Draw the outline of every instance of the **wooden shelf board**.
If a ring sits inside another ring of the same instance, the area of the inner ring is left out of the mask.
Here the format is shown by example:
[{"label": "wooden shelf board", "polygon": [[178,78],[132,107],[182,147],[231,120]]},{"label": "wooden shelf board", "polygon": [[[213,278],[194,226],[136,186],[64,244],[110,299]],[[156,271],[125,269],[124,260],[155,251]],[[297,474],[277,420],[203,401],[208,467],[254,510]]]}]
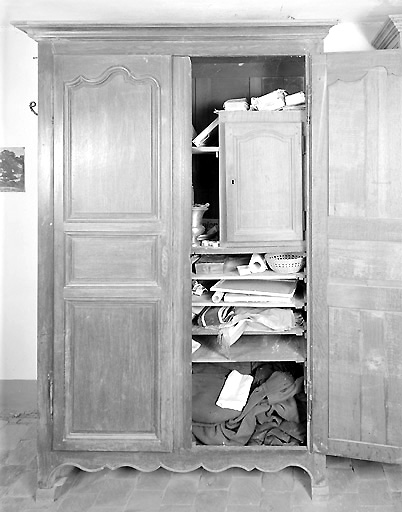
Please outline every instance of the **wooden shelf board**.
[{"label": "wooden shelf board", "polygon": [[269,244],[259,245],[253,245],[252,242],[245,246],[231,247],[226,247],[222,246],[216,247],[207,247],[201,246],[191,248],[193,254],[241,254],[264,253],[275,254],[279,253],[302,252],[306,252],[306,245],[305,241],[293,241],[286,243],[282,243],[278,241]]},{"label": "wooden shelf board", "polygon": [[194,154],[219,153],[219,147],[217,146],[200,146],[198,147],[192,147],[192,154]]},{"label": "wooden shelf board", "polygon": [[229,358],[219,353],[215,336],[196,336],[193,338],[201,344],[201,347],[192,354],[192,359],[193,363],[200,362],[226,362],[277,361],[286,361],[305,362],[307,355],[306,344],[306,340],[303,336],[287,335],[250,335],[243,336],[229,348]]},{"label": "wooden shelf board", "polygon": [[239,275],[238,270],[234,270],[229,272],[212,274],[213,273],[200,273],[198,274],[192,273],[192,279],[203,280],[216,280],[225,279],[248,280],[258,279],[269,280],[293,280],[297,279],[302,280],[305,276],[305,272],[300,272],[288,274],[282,274],[269,270],[262,272],[253,274],[243,275]]},{"label": "wooden shelf board", "polygon": [[305,303],[305,298],[303,294],[296,294],[289,302],[285,303],[280,301],[264,302],[227,302],[222,301],[218,303],[213,303],[211,299],[213,293],[207,293],[201,296],[192,295],[192,306],[216,306],[216,307],[232,305],[236,307],[249,307],[272,308],[293,308],[300,309],[304,307]]},{"label": "wooden shelf board", "polygon": [[[296,326],[295,328],[285,331],[269,331],[261,329],[262,330],[248,330],[246,329],[243,335],[266,335],[270,336],[275,335],[294,335],[301,336],[305,332],[305,328],[301,326]],[[219,331],[218,327],[210,327],[192,326],[192,333],[195,335],[218,335]]]}]

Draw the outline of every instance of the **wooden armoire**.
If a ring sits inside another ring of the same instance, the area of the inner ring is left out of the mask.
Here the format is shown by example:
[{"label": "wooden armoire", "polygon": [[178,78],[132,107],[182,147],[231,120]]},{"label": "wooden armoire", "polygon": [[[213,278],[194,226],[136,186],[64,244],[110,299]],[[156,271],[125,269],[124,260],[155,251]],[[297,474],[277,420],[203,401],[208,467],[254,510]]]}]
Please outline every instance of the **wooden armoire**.
[{"label": "wooden armoire", "polygon": [[[242,24],[156,25],[19,22],[14,25],[39,42],[39,312],[38,316],[39,488],[52,488],[62,466],[71,465],[90,471],[127,466],[147,471],[163,466],[174,471],[191,471],[201,466],[215,472],[234,466],[273,472],[293,464],[304,468],[311,477],[313,495],[326,493],[326,454],[391,463],[402,462],[402,283],[400,272],[402,257],[402,53],[396,50],[323,54],[323,43],[332,23],[284,21]],[[306,266],[298,278],[303,289],[301,308],[303,319],[303,332],[244,335],[234,345],[229,360],[236,362],[290,361],[299,366],[304,378],[307,441],[299,446],[211,446],[195,443],[192,434],[192,367],[201,362],[218,362],[221,356],[206,347],[192,353],[192,337],[202,342],[204,333],[192,325],[192,283],[192,255],[245,255],[291,252],[304,253]],[[226,99],[259,97],[277,89],[305,93],[306,109],[269,112],[215,112]],[[219,225],[221,239],[211,246],[192,245],[192,196],[196,203],[210,203],[206,219]],[[218,115],[219,127],[203,150],[192,147],[193,128],[198,133]]]}]

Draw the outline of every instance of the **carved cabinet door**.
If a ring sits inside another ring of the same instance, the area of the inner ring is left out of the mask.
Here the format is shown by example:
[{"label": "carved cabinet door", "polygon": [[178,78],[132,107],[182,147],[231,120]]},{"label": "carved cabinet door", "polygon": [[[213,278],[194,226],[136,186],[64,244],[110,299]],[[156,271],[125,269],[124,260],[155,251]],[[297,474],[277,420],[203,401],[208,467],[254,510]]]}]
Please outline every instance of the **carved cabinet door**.
[{"label": "carved cabinet door", "polygon": [[222,244],[229,247],[240,247],[246,245],[264,245],[287,241],[303,241],[302,217],[303,213],[302,146],[302,124],[299,112],[222,112],[220,116],[220,159],[221,237]]},{"label": "carved cabinet door", "polygon": [[402,257],[402,58],[400,51],[377,51],[361,53],[328,54],[315,57],[313,61],[313,105],[312,128],[313,148],[311,226],[312,236],[311,272],[312,276],[310,317],[312,321],[313,381],[313,438],[314,450],[342,456],[395,463],[402,461],[402,342],[402,283],[400,269]]},{"label": "carved cabinet door", "polygon": [[169,276],[172,254],[172,196],[171,119],[172,73],[171,58],[167,56],[81,55],[56,55],[54,61],[54,320],[53,450],[128,451],[170,451],[172,447],[172,354],[171,285]]}]

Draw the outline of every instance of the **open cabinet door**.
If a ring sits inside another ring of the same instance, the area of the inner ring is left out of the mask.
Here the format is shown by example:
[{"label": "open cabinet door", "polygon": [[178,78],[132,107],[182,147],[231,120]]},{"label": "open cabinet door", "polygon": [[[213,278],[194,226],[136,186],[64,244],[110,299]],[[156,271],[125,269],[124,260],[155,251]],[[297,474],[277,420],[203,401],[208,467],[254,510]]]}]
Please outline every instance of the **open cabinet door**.
[{"label": "open cabinet door", "polygon": [[371,52],[320,55],[313,58],[312,101],[312,164],[310,224],[311,230],[311,258],[312,408],[312,432],[313,450],[327,454],[393,463],[402,462],[402,169],[402,52],[392,50]]}]

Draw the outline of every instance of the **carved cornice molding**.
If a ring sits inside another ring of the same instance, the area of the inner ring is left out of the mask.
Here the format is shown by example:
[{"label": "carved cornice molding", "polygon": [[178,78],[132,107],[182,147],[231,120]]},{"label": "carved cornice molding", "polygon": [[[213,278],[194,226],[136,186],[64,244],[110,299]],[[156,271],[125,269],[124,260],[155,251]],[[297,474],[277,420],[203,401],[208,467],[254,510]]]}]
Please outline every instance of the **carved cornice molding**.
[{"label": "carved cornice molding", "polygon": [[224,38],[246,39],[251,37],[255,39],[273,39],[295,37],[320,40],[326,37],[331,27],[337,24],[337,20],[310,20],[300,21],[292,20],[290,21],[280,21],[236,23],[184,24],[157,24],[153,25],[124,23],[102,23],[68,22],[59,23],[32,21],[34,22],[21,21],[11,22],[15,27],[25,32],[32,38],[38,41],[45,39],[67,39],[94,40],[98,39],[121,40],[149,40],[158,41],[182,39],[193,41],[199,41]]},{"label": "carved cornice molding", "polygon": [[377,49],[393,49],[401,47],[402,16],[402,15],[390,15],[388,19],[371,44]]}]

